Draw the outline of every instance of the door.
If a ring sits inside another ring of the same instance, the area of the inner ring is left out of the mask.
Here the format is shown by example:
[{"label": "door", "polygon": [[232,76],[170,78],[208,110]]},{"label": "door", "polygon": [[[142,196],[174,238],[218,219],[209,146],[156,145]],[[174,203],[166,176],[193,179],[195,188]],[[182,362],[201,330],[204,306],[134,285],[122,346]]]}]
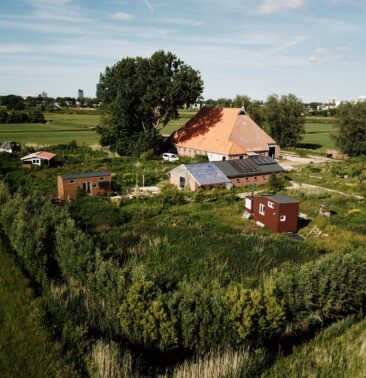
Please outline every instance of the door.
[{"label": "door", "polygon": [[81,185],[83,185],[83,191],[86,193],[91,194],[91,182],[85,182]]},{"label": "door", "polygon": [[180,177],[179,186],[181,189],[184,189],[186,184],[186,179],[184,177]]},{"label": "door", "polygon": [[275,157],[275,153],[276,147],[274,146],[270,146],[269,148],[269,152],[268,156],[274,159]]}]

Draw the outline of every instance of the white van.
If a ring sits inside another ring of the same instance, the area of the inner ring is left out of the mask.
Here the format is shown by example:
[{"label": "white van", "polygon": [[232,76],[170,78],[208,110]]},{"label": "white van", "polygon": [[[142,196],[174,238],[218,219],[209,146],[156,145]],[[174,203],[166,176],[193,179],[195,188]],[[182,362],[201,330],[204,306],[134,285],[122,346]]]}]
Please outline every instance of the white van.
[{"label": "white van", "polygon": [[174,162],[179,160],[179,157],[176,155],[172,153],[164,153],[162,156],[164,161]]}]

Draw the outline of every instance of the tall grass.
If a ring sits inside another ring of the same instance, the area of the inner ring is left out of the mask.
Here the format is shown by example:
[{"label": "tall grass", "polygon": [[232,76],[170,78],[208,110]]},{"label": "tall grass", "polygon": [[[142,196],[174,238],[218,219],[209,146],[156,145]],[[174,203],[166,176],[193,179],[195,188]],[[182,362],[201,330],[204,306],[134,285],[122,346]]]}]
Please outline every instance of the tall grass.
[{"label": "tall grass", "polygon": [[304,345],[295,348],[292,354],[287,357],[279,359],[270,370],[265,373],[264,377],[271,378],[294,377],[341,377],[345,378],[366,377],[366,320],[356,322],[354,316],[346,319],[342,320],[319,333],[315,339]]},{"label": "tall grass", "polygon": [[100,378],[133,378],[138,377],[133,369],[133,358],[129,351],[121,351],[116,343],[112,342],[107,342],[99,339],[93,346],[91,353],[92,365],[93,369],[90,373],[91,377]]},{"label": "tall grass", "polygon": [[217,378],[221,377],[234,378],[238,378],[253,377],[257,376],[259,370],[258,367],[263,365],[265,356],[263,351],[259,350],[251,354],[247,348],[243,348],[235,351],[231,350],[219,351],[209,353],[193,361],[187,361],[175,368],[169,375],[165,375],[166,378],[169,376],[173,378]]}]

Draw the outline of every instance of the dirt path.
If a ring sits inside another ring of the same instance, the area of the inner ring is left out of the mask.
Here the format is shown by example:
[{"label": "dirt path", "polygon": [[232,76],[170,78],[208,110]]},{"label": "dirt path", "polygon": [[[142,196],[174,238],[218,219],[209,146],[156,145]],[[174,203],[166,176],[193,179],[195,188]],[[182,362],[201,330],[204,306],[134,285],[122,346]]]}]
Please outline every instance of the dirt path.
[{"label": "dirt path", "polygon": [[360,200],[364,199],[364,197],[359,195],[351,194],[339,191],[332,189],[325,188],[323,187],[310,184],[300,183],[293,181],[291,181],[291,187],[288,187],[285,189],[294,190],[301,188],[307,188],[318,189],[337,194],[347,197],[352,197]]}]

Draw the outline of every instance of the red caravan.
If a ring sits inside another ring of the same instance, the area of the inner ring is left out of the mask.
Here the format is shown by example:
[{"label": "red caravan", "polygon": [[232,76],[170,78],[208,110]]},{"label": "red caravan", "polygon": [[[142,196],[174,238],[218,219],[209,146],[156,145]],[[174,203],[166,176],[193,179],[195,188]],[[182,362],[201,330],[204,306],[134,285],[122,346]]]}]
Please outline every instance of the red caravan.
[{"label": "red caravan", "polygon": [[250,218],[256,221],[258,225],[263,225],[278,233],[288,233],[286,232],[297,233],[298,227],[299,201],[285,196],[275,195],[260,195],[256,196],[247,196],[245,199],[245,208],[244,217],[248,219]]}]

